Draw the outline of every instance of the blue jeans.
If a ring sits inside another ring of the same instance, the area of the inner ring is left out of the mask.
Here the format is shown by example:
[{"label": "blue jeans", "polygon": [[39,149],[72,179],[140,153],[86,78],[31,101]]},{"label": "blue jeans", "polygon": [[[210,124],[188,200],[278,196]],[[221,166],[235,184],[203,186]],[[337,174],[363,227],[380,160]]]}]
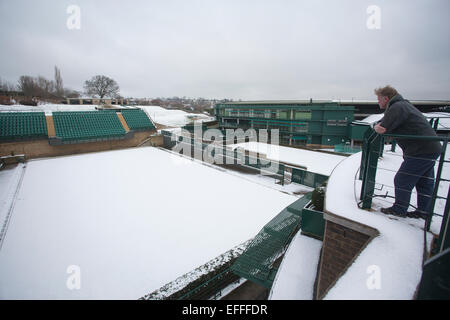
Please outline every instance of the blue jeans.
[{"label": "blue jeans", "polygon": [[435,161],[439,156],[441,154],[424,154],[411,157],[404,156],[404,160],[397,173],[394,178],[395,194],[395,202],[393,208],[398,214],[406,214],[409,204],[412,190],[415,187],[417,191],[417,210],[424,212],[429,213],[434,186],[434,171]]}]

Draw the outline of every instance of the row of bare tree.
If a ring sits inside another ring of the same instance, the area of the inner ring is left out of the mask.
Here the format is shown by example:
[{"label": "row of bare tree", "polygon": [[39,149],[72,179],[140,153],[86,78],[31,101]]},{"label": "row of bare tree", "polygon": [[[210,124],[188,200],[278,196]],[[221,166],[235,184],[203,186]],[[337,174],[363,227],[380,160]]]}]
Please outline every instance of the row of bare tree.
[{"label": "row of bare tree", "polygon": [[[19,78],[17,85],[12,84],[6,81],[2,81],[0,77],[0,92],[7,93],[20,92],[22,96],[33,97],[37,97],[50,99],[69,98],[76,98],[80,97],[82,93],[78,91],[70,89],[64,87],[60,69],[55,65],[54,72],[54,80],[49,80],[42,76],[35,77],[24,75]],[[104,98],[104,97],[119,98],[119,87],[116,81],[108,77],[101,75],[97,75],[84,82],[84,93],[89,96]]]},{"label": "row of bare tree", "polygon": [[54,80],[49,80],[42,76],[35,77],[24,75],[20,77],[16,85],[6,81],[0,81],[0,90],[4,93],[15,93],[20,92],[22,96],[31,97],[38,97],[50,99],[69,97],[79,97],[81,93],[64,87],[63,82],[59,68],[55,65],[55,73]]}]

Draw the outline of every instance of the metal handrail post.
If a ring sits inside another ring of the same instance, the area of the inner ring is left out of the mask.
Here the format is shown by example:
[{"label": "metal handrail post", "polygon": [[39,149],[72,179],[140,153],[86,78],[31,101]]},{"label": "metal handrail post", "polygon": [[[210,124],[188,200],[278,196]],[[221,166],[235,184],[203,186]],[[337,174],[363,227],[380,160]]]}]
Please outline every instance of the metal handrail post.
[{"label": "metal handrail post", "polygon": [[433,213],[434,215],[434,210],[436,202],[436,199],[440,182],[441,181],[441,177],[444,161],[445,163],[445,157],[447,146],[448,143],[444,142],[439,161],[438,171],[436,175],[435,185],[434,187],[431,206],[428,217],[426,221],[426,230],[429,231],[430,229]]},{"label": "metal handrail post", "polygon": [[385,137],[383,136],[381,136],[380,142],[380,146],[379,157],[383,157],[384,149],[385,141]]},{"label": "metal handrail post", "polygon": [[371,163],[374,161],[373,156],[378,162],[379,150],[374,149],[374,143],[380,143],[382,142],[376,139],[380,137],[378,134],[373,135],[373,134],[369,137],[367,145],[366,156],[364,160],[364,166],[362,180],[362,185],[360,197],[362,201],[362,209],[370,209],[372,204],[372,197],[374,190],[375,184],[371,181],[369,181],[371,177],[375,180],[377,165],[373,168],[371,168]]},{"label": "metal handrail post", "polygon": [[397,143],[395,140],[392,140],[391,151],[391,152],[395,152],[396,151],[396,147]]},{"label": "metal handrail post", "polygon": [[360,168],[362,168],[362,170],[360,170],[359,179],[363,181],[364,172],[365,172],[367,158],[368,152],[367,150],[369,145],[371,142],[371,140],[376,133],[373,129],[368,129],[370,130],[367,130],[364,136],[364,140],[362,148],[362,154]]},{"label": "metal handrail post", "polygon": [[450,185],[449,188],[447,195],[447,199],[445,207],[444,212],[443,218],[439,235],[438,244],[438,253],[439,253],[446,249],[450,246],[450,238],[447,237],[447,235],[449,227],[449,221],[450,201],[448,201],[448,200],[450,196]]},{"label": "metal handrail post", "polygon": [[371,153],[371,148],[370,137],[369,140],[367,143],[365,151],[365,155],[363,161],[363,165],[364,165],[362,174],[361,176],[362,180],[362,184],[360,196],[360,199],[364,201],[367,187],[367,178],[368,166],[369,160],[368,162],[370,151]]},{"label": "metal handrail post", "polygon": [[436,131],[437,131],[439,123],[439,117],[437,118],[435,118],[434,121],[433,129]]}]

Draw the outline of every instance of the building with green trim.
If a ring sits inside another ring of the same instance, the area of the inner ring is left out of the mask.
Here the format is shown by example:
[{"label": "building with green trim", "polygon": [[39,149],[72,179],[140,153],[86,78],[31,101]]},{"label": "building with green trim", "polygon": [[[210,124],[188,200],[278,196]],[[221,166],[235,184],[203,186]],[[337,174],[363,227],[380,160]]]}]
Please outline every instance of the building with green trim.
[{"label": "building with green trim", "polygon": [[251,128],[256,129],[279,129],[280,143],[286,145],[312,145],[331,146],[349,141],[349,125],[354,119],[355,106],[341,106],[338,102],[330,101],[310,101],[255,101],[220,103],[216,104],[215,109],[215,115],[221,129],[235,129],[239,128],[246,130]]}]

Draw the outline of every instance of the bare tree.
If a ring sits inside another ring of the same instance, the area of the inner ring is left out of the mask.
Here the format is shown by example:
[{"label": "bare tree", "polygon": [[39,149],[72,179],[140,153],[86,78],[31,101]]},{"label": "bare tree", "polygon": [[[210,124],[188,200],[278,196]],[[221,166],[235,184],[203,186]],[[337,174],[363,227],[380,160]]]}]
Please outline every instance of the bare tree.
[{"label": "bare tree", "polygon": [[0,91],[7,92],[17,91],[15,90],[17,89],[15,85],[5,80],[3,82],[1,78],[0,79]]},{"label": "bare tree", "polygon": [[52,80],[48,80],[44,77],[42,76],[38,76],[37,81],[37,86],[39,91],[38,96],[46,98],[54,97],[53,93],[55,92],[55,84]]},{"label": "bare tree", "polygon": [[84,87],[86,94],[93,96],[100,96],[98,97],[103,98],[106,96],[113,98],[119,96],[119,87],[115,80],[105,76],[101,75],[97,75],[89,80],[85,81]]},{"label": "bare tree", "polygon": [[70,88],[65,88],[64,91],[64,97],[71,98],[79,98],[81,95],[81,93],[75,90],[69,89]]},{"label": "bare tree", "polygon": [[61,76],[60,71],[56,65],[55,68],[55,81],[54,79],[55,85],[55,94],[59,97],[63,97],[64,95],[64,90],[63,81]]},{"label": "bare tree", "polygon": [[23,92],[25,96],[35,96],[39,94],[39,89],[37,84],[34,78],[30,76],[26,76],[24,75],[19,78],[18,83],[18,89]]}]

